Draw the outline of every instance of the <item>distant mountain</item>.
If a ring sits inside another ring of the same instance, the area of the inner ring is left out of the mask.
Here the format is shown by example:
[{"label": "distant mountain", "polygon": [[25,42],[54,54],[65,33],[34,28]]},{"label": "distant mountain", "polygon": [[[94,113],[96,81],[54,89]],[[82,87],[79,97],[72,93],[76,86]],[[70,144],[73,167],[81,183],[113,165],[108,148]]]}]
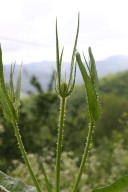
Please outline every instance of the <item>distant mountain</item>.
[{"label": "distant mountain", "polygon": [[[30,79],[32,75],[34,75],[38,77],[38,79],[42,86],[44,90],[46,90],[49,82],[50,82],[51,75],[53,71],[54,69],[55,71],[56,66],[55,62],[44,61],[40,62],[27,64],[25,65],[24,63],[23,68],[22,85],[23,91],[35,91],[34,87],[30,85]],[[102,61],[96,61],[97,70],[98,72],[100,78],[109,74],[114,74],[121,71],[128,70],[128,56],[118,55],[116,55],[108,58]],[[10,65],[4,65],[5,81],[8,81],[9,77]],[[64,62],[62,66],[63,66],[62,72],[63,71],[67,71],[67,77],[69,72],[70,63],[66,62]],[[83,82],[81,77],[79,69],[77,67],[77,76],[76,83],[79,84]],[[16,64],[15,72],[17,75],[19,66],[17,65]],[[14,82],[16,79],[16,75],[14,77]]]},{"label": "distant mountain", "polygon": [[100,76],[104,76],[111,73],[114,74],[118,72],[125,71],[123,70],[128,70],[128,56],[120,55],[115,55],[117,56],[113,56],[106,59],[102,61],[98,61],[96,62],[97,68],[99,75]]}]

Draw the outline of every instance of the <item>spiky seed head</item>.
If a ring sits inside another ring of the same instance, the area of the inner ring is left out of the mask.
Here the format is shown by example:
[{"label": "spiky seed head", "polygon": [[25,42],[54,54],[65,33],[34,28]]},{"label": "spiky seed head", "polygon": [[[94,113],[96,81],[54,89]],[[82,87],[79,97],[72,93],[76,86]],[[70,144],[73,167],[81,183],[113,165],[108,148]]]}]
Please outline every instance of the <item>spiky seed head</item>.
[{"label": "spiky seed head", "polygon": [[61,68],[62,64],[63,50],[65,49],[62,49],[61,54],[60,56],[59,51],[59,43],[58,36],[57,23],[57,19],[56,22],[56,56],[57,60],[56,61],[57,67],[57,71],[55,81],[55,87],[56,93],[57,93],[59,97],[66,97],[70,96],[74,89],[76,74],[76,64],[74,67],[75,59],[76,49],[77,45],[79,30],[79,13],[78,16],[78,21],[76,35],[73,51],[72,56],[70,70],[69,79],[67,84],[66,82],[66,78],[65,81],[62,81]]},{"label": "spiky seed head", "polygon": [[62,82],[60,86],[60,91],[61,97],[66,97],[67,95],[67,90],[68,86],[66,82]]}]

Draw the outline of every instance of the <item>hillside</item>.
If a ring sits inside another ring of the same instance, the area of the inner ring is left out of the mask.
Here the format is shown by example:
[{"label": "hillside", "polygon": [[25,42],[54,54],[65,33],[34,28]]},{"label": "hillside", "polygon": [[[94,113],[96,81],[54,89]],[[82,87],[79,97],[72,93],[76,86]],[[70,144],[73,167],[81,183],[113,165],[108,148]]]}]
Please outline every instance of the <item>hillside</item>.
[{"label": "hillside", "polygon": [[[31,91],[35,91],[33,87],[30,84],[30,79],[32,75],[34,75],[38,77],[38,79],[42,86],[45,91],[46,89],[51,77],[51,75],[56,66],[55,62],[43,61],[43,62],[27,64],[25,65],[24,63],[23,68],[22,87],[23,91],[25,92],[31,90]],[[99,75],[100,78],[109,74],[114,74],[121,71],[128,70],[128,56],[114,56],[101,61],[96,61],[97,70]],[[6,79],[4,80],[8,81],[10,68],[10,65],[4,65],[4,70]],[[77,77],[76,82],[77,84],[81,84],[83,81],[81,77],[79,69],[77,69]],[[69,66],[71,65],[67,62],[64,62],[63,65],[63,71],[69,71]],[[17,74],[19,66],[20,65],[16,65],[15,75],[16,74]],[[16,78],[15,76],[14,79]]]}]

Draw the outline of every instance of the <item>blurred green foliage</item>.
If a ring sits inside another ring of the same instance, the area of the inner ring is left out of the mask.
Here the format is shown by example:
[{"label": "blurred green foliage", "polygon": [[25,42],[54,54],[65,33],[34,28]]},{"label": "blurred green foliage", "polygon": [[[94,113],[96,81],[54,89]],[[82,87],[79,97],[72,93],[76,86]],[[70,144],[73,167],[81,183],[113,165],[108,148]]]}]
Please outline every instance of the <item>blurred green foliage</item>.
[{"label": "blurred green foliage", "polygon": [[[93,147],[90,153],[90,157],[88,159],[88,165],[83,176],[80,187],[83,187],[81,192],[87,190],[101,186],[107,183],[110,183],[121,176],[127,173],[128,165],[127,166],[128,148],[128,74],[128,70],[127,72],[123,72],[113,76],[111,75],[100,80],[100,90],[102,94],[101,98],[102,110],[102,118],[97,122],[94,134],[94,140]],[[59,100],[56,94],[50,90],[50,92],[46,92],[40,91],[36,94],[31,94],[26,97],[22,98],[21,105],[21,115],[19,124],[20,130],[26,150],[28,151],[33,167],[36,169],[40,182],[42,182],[41,172],[37,163],[38,156],[42,157],[46,165],[48,174],[51,179],[51,184],[54,176],[55,154],[57,135],[57,128],[59,104]],[[76,86],[76,87],[73,93],[67,102],[66,116],[64,137],[63,156],[62,161],[66,169],[62,169],[62,181],[66,181],[62,185],[62,192],[66,192],[72,185],[74,180],[74,176],[78,168],[77,167],[84,148],[88,128],[87,126],[88,118],[85,114],[86,106],[84,85]],[[2,115],[1,108],[0,111],[0,169],[3,171],[8,173],[13,176],[20,177],[31,184],[30,179],[21,158],[11,125],[6,122]],[[39,85],[40,89],[38,90],[43,90]]]},{"label": "blurred green foliage", "polygon": [[[128,152],[128,141],[126,142],[128,135],[128,126],[124,132],[126,136],[125,139],[122,134],[114,130],[112,133],[111,139],[104,137],[101,141],[100,145],[96,148],[92,147],[89,157],[87,161],[87,165],[83,174],[80,184],[78,192],[82,192],[86,191],[91,192],[95,188],[106,185],[110,184],[114,181],[127,173],[128,166],[127,162]],[[79,158],[74,156],[73,152],[63,152],[62,156],[61,177],[61,191],[64,192],[70,191],[74,181],[78,168]],[[54,153],[45,148],[45,154],[42,158],[42,160],[46,169],[47,174],[51,184],[54,188],[55,162]],[[24,164],[18,160],[14,160],[13,163],[14,167],[13,170],[8,170],[8,175],[15,177],[19,177],[27,183],[32,185],[32,182],[27,171]],[[42,178],[43,178],[40,166],[37,162],[38,162],[38,156],[34,154],[29,154],[28,156],[40,183],[43,187],[44,191],[46,191],[46,189]]]},{"label": "blurred green foliage", "polygon": [[124,71],[126,72],[120,72],[116,74],[111,75],[113,74],[111,74],[101,79],[100,84],[100,90],[104,93],[112,93],[117,95],[122,96],[124,97],[125,95],[128,99],[128,71]]},{"label": "blurred green foliage", "polygon": [[102,97],[102,115],[101,119],[97,122],[95,130],[95,140],[99,141],[99,138],[106,136],[107,136],[109,139],[113,130],[117,130],[121,132],[123,132],[123,129],[121,125],[118,120],[124,112],[128,112],[128,98],[124,97],[126,96],[122,97],[118,96],[112,93],[110,94],[103,94]]}]

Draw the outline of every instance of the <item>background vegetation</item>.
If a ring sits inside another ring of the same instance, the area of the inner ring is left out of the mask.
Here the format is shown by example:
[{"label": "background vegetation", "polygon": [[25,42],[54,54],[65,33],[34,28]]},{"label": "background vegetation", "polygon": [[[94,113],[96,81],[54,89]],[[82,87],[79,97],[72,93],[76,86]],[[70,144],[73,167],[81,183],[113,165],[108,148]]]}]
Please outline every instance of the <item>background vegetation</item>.
[{"label": "background vegetation", "polygon": [[[102,118],[97,122],[94,134],[94,140],[88,161],[88,166],[85,171],[80,186],[84,192],[86,188],[88,192],[95,188],[111,182],[128,173],[128,129],[128,71],[113,75],[109,75],[100,80],[100,86],[102,110]],[[47,92],[43,92],[43,89],[36,78],[32,76],[31,83],[38,91],[36,94],[30,93],[25,97],[22,98],[21,104],[20,131],[27,151],[29,155],[29,157],[41,184],[44,185],[42,181],[42,175],[40,169],[40,164],[36,164],[39,156],[45,163],[49,177],[53,183],[52,178],[54,178],[55,170],[55,155],[57,128],[59,104],[59,100],[58,98],[52,89],[53,78],[51,78]],[[87,123],[88,118],[85,114],[86,107],[85,100],[85,94],[84,85],[76,86],[76,88],[71,97],[68,101],[66,113],[67,118],[65,124],[64,144],[63,148],[62,169],[61,175],[62,179],[62,192],[67,192],[73,184],[75,174],[78,168],[77,167],[82,154],[85,143],[88,128]],[[0,169],[12,176],[19,177],[29,184],[32,184],[26,169],[22,161],[14,135],[13,130],[3,117],[0,109],[1,116],[0,117]]]}]

